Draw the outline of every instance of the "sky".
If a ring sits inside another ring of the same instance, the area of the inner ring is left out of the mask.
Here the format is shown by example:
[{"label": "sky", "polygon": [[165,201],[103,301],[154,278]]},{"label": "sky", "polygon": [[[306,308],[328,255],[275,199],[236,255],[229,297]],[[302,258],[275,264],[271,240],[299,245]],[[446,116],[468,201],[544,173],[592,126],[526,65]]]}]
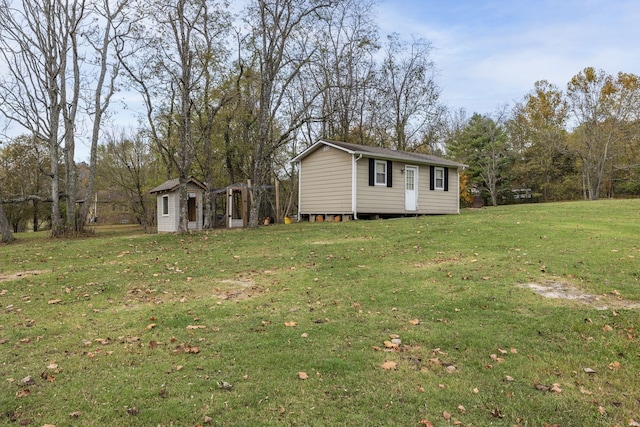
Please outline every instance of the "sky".
[{"label": "sky", "polygon": [[[624,72],[640,75],[640,1],[634,0],[378,0],[377,20],[382,38],[396,31],[406,38],[415,35],[429,40],[433,47],[433,59],[439,72],[435,80],[441,89],[441,100],[452,111],[465,109],[469,118],[473,113],[492,114],[523,99],[533,89],[535,81],[546,80],[564,90],[570,78],[589,66],[603,70],[610,75]],[[143,109],[135,93],[120,93],[113,99],[114,121],[120,127],[134,126]],[[88,146],[80,142],[77,148],[76,159],[85,161],[88,157]]]},{"label": "sky", "polygon": [[613,75],[619,72],[640,74],[640,3],[636,0],[497,0],[491,1],[469,0],[382,0],[377,11],[381,34],[397,32],[405,36],[414,34],[425,38],[433,44],[433,58],[439,71],[436,80],[442,91],[441,99],[452,111],[464,108],[469,116],[474,113],[493,114],[506,104],[512,105],[532,90],[536,81],[546,80],[564,90],[571,78],[589,66]]}]

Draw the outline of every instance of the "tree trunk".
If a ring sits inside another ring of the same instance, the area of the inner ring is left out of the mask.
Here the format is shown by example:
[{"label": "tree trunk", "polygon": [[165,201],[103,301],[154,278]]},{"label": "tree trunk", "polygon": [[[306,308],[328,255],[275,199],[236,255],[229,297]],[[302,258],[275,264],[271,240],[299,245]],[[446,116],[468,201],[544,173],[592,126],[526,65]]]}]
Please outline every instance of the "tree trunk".
[{"label": "tree trunk", "polygon": [[11,228],[6,217],[2,203],[0,203],[0,225],[1,243],[7,243],[15,239],[12,233]]},{"label": "tree trunk", "polygon": [[33,231],[36,232],[38,231],[39,210],[39,204],[37,200],[33,200]]},{"label": "tree trunk", "polygon": [[180,177],[179,194],[179,209],[180,213],[179,218],[178,233],[183,234],[188,233],[188,207],[187,198],[188,194],[187,189],[187,178],[183,176]]}]

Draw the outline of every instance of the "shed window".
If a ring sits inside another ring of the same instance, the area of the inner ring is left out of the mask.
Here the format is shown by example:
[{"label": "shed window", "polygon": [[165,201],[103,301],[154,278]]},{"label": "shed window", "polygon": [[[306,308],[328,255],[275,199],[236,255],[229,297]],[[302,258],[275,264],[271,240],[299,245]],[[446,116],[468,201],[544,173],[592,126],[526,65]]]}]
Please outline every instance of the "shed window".
[{"label": "shed window", "polygon": [[434,172],[435,174],[435,189],[438,190],[444,190],[444,168],[438,167],[436,167]]},{"label": "shed window", "polygon": [[168,195],[164,195],[163,197],[162,195],[162,215],[164,216],[168,216],[169,214],[169,197]]},{"label": "shed window", "polygon": [[387,184],[387,162],[385,161],[376,161],[375,167],[376,169],[375,173],[376,179],[375,184],[378,185],[386,186]]},{"label": "shed window", "polygon": [[430,166],[430,190],[439,190],[448,191],[448,172],[449,172],[447,167],[440,167]]},{"label": "shed window", "polygon": [[369,186],[381,186],[392,187],[392,161],[388,160],[377,160],[373,158],[369,158]]}]

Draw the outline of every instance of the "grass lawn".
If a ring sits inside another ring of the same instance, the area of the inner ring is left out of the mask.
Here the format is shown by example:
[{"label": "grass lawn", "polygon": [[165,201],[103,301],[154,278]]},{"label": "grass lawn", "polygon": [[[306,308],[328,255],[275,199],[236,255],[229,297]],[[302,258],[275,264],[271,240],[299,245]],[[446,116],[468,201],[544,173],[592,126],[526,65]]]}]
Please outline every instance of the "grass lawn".
[{"label": "grass lawn", "polygon": [[[186,235],[144,235],[138,229],[97,228],[95,237],[53,241],[44,234],[17,234],[18,242],[0,247],[0,425],[111,426],[266,426],[270,425],[429,426],[632,426],[640,424],[640,200],[603,201],[510,206],[463,211],[459,216],[433,216],[398,220],[307,223],[263,227],[256,230],[219,230]],[[555,291],[555,299],[535,291]]]}]

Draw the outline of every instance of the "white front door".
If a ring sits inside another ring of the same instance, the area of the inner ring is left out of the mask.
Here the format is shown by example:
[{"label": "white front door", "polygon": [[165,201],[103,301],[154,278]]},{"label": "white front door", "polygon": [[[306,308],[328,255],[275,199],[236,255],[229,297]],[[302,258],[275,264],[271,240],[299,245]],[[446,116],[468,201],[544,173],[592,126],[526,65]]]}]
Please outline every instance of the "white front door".
[{"label": "white front door", "polygon": [[418,168],[414,166],[405,166],[405,211],[417,211],[417,201],[418,179]]}]

